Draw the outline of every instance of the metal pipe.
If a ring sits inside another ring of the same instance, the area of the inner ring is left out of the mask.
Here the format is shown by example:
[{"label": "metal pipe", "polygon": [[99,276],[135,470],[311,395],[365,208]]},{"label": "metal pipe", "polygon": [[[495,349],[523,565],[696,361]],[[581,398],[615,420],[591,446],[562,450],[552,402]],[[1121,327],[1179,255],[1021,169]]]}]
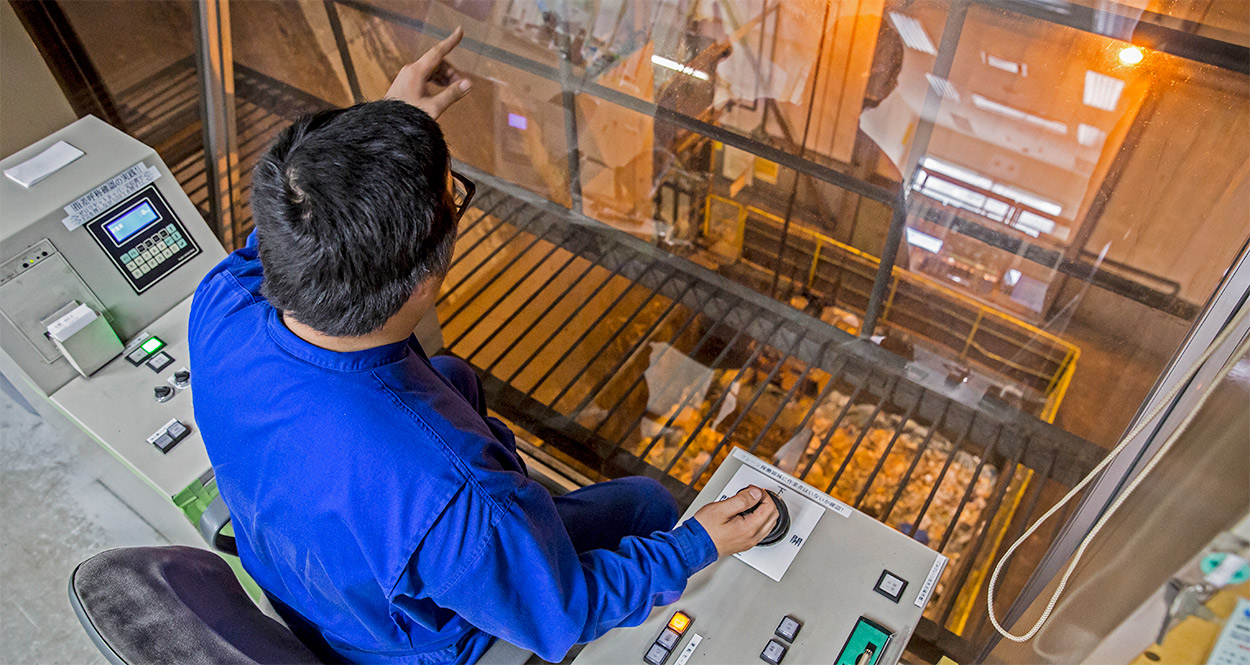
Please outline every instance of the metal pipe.
[{"label": "metal pipe", "polygon": [[[557,395],[550,403],[551,407],[557,410],[558,403],[563,397],[581,378],[609,347],[611,340],[615,340],[644,309],[660,294],[655,292],[640,304],[613,334],[608,337],[609,342],[602,345],[586,363],[582,369]],[[696,284],[694,281],[688,281],[679,297],[671,299],[669,304],[663,312],[634,343],[628,352],[622,354],[621,364],[627,361],[668,316],[686,294],[693,290]],[[576,414],[611,378],[620,365],[613,367],[613,373],[605,373],[596,383],[576,409],[569,413]]]},{"label": "metal pipe", "polygon": [[[638,283],[634,281],[616,297],[610,306],[601,313],[590,326],[585,329],[573,344],[566,351],[565,356],[583,342],[589,335],[624,298]],[[532,396],[533,392],[539,388],[554,371],[559,364],[557,360],[524,395]],[[635,318],[638,313],[652,300],[649,296],[636,308],[617,331],[616,335]],[[678,271],[671,271],[664,279],[661,286],[666,284],[678,275]],[[568,391],[568,386],[549,404],[553,410],[556,402]],[[589,363],[574,377],[574,382],[588,369]],[[595,354],[594,358],[598,357],[599,353]]]},{"label": "metal pipe", "polygon": [[[569,312],[559,324],[550,328],[553,332],[533,354],[531,354],[530,359],[537,356],[572,317],[586,305],[609,282],[616,277],[627,262],[622,262],[606,279],[602,280],[590,294],[576,307],[570,308]],[[488,374],[542,321],[542,317],[536,317],[520,335],[514,337],[513,341],[483,370]],[[594,263],[589,263],[586,269],[576,278],[568,283],[564,290],[554,299],[548,308],[549,312],[559,303],[595,268],[600,266]],[[610,254],[617,245],[613,247],[604,253],[604,258]]]},{"label": "metal pipe", "polygon": [[921,522],[943,482],[948,471],[961,447],[975,420],[975,413],[969,420],[967,424],[955,441],[947,455],[942,468],[937,478],[933,483],[929,493],[919,512],[913,521],[908,536],[913,536],[919,528]]},{"label": "metal pipe", "polygon": [[[728,385],[732,385],[740,379],[748,368],[759,356],[767,344],[782,326],[783,322],[779,320],[764,338],[756,340],[756,345],[754,349],[739,369]],[[677,417],[690,403],[694,396],[694,390],[687,394],[643,452],[638,457],[644,461],[654,446],[663,435],[666,430],[675,422]],[[729,344],[727,344],[713,361],[708,369],[715,370],[733,347],[739,337],[745,332],[745,327],[737,331]],[[710,409],[687,439],[675,458],[681,455],[693,439],[694,435],[710,417]],[[717,408],[727,395],[727,391],[721,395],[713,409]]]},{"label": "metal pipe", "polygon": [[[698,432],[702,431],[714,414],[718,414],[729,394],[729,388],[736,384],[740,378],[745,372],[749,364],[744,364],[735,377],[727,386],[715,403],[711,406],[688,436],[678,451],[669,462],[664,471],[665,475],[670,473],[677,460],[683,456],[693,442]],[[779,359],[753,397],[751,404],[753,406],[758,397],[763,394],[774,379],[781,366],[792,355],[806,334],[800,333]],[[757,348],[756,358],[761,353],[764,345],[762,340]],[[740,414],[744,416],[749,407]],[[709,461],[713,458],[709,455]],[[729,432],[733,431],[732,427]]]},{"label": "metal pipe", "polygon": [[830,425],[820,444],[810,457],[800,477],[805,479],[823,452],[849,410],[865,387],[871,380],[872,376],[871,371],[867,377],[856,385],[836,418],[832,420]]},{"label": "metal pipe", "polygon": [[[527,253],[546,238],[548,234],[560,227],[556,224],[551,224],[541,233],[536,235],[483,285],[483,288],[477,290],[465,300],[448,316],[442,320],[442,325],[446,327],[473,302],[484,293],[486,288],[494,284],[499,279]],[[504,294],[505,299],[517,287],[522,280],[534,271],[542,260],[534,263],[521,279],[514,282]],[[487,264],[483,262],[475,266],[475,270],[461,279],[457,286],[463,285],[478,269]],[[559,241],[553,241],[553,246],[548,255],[558,249]],[[566,238],[568,233],[566,228]]]},{"label": "metal pipe", "polygon": [[903,477],[899,479],[897,488],[883,515],[879,519],[884,523],[888,523],[888,519],[907,486],[916,467],[927,450],[940,424],[944,423],[952,402],[944,401],[942,411],[938,418],[929,426],[928,431]]},{"label": "metal pipe", "polygon": [[[479,271],[488,264],[486,260],[475,265],[452,286],[444,289],[435,305],[440,305]],[[487,233],[453,261],[449,267],[448,273],[462,260],[492,234]],[[523,225],[516,225],[511,234],[499,244],[504,247],[524,231]],[[505,223],[502,217],[492,232]],[[537,215],[524,223],[526,225],[536,219]],[[550,225],[547,230],[554,228]],[[447,325],[445,320],[442,325]]]},{"label": "metal pipe", "polygon": [[[517,368],[507,377],[503,381],[508,384],[536,358],[545,350],[547,346],[565,327],[573,318],[579,312],[595,298],[601,290],[617,276],[631,261],[627,260],[621,262],[612,273],[595,288],[583,301],[578,307],[571,309],[562,322],[558,325],[553,327],[554,334],[549,337]],[[595,324],[617,305],[633,287],[635,283],[631,281],[616,297],[608,307],[596,320]],[[565,355],[580,343],[594,326],[585,329],[582,334],[574,344],[566,350]],[[659,264],[653,263],[647,263],[639,277],[644,276]],[[539,385],[553,371],[559,360],[539,379]],[[530,389],[536,388],[538,383]]]},{"label": "metal pipe", "polygon": [[[466,361],[471,361],[476,354],[488,346],[490,342],[536,299],[561,273],[580,256],[576,253],[570,252],[570,256],[560,267],[553,271],[547,281],[534,290],[530,296],[514,310],[496,330],[471,352],[463,356]],[[596,264],[593,260],[584,259],[587,265],[577,277],[570,281],[565,293],[581,280]],[[543,318],[540,313],[531,323],[520,336],[515,336],[513,342],[509,345],[508,351]],[[546,310],[550,312],[563,293]]]},{"label": "metal pipe", "polygon": [[869,417],[861,427],[860,432],[833,477],[829,485],[830,489],[828,493],[832,494],[832,490],[837,484],[875,422],[878,415],[882,410],[887,400],[893,397],[893,393],[899,382],[899,377],[895,376],[890,378],[887,386]]},{"label": "metal pipe", "polygon": [[[612,406],[601,421],[595,425],[591,432],[593,434],[597,433],[602,426],[612,418],[620,407],[625,401],[642,382],[645,378],[645,372],[639,374],[616,402]],[[731,308],[715,322],[710,325],[692,349],[690,355],[697,353],[711,336],[714,331],[741,302],[740,297]],[[697,319],[698,315],[688,317],[686,322],[672,337],[669,343],[671,348]],[[641,415],[632,427],[626,428],[626,432],[630,431],[641,422]]]},{"label": "metal pipe", "polygon": [[197,0],[197,53],[200,75],[201,91],[200,98],[207,182],[210,186],[209,205],[211,217],[218,237],[227,249],[235,248],[237,219],[235,192],[239,182],[235,92],[229,6],[229,0]]},{"label": "metal pipe", "polygon": [[[553,280],[570,264],[579,257],[575,252],[569,251],[569,256],[547,279],[547,281],[540,285],[508,316],[492,331],[488,337],[471,352],[460,356],[466,360],[470,360],[472,355],[488,344],[527,306],[542,292],[543,288]],[[494,298],[490,306],[477,317],[479,322],[487,320],[497,307],[506,300],[534,273],[540,268],[558,251],[562,249],[562,241],[567,239],[567,235],[558,243],[553,243],[549,251],[540,259],[534,262],[521,277],[513,281],[504,293]],[[472,324],[465,327],[456,338],[445,346],[451,350],[471,331],[477,328]],[[483,286],[483,292],[503,275],[502,271]],[[584,236],[581,242],[588,243]]]},{"label": "metal pipe", "polygon": [[352,60],[349,47],[342,27],[336,4],[331,0],[324,0],[324,5],[331,29],[354,103],[358,104],[365,101],[359,82],[356,69]]}]

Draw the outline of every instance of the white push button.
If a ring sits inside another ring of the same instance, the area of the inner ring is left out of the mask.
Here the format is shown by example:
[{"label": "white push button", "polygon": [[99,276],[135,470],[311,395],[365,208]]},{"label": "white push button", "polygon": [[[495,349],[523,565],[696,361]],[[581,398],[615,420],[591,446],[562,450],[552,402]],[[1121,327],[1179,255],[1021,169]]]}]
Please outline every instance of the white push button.
[{"label": "white push button", "polygon": [[651,665],[662,665],[669,654],[669,650],[657,643],[652,645],[644,657],[644,661]]},{"label": "white push button", "polygon": [[680,634],[670,628],[666,628],[657,641],[657,643],[667,649],[671,650],[678,641],[680,637]]},{"label": "white push button", "polygon": [[901,599],[903,592],[907,586],[907,581],[901,578],[887,570],[883,570],[874,590],[896,603]]},{"label": "white push button", "polygon": [[760,655],[761,659],[774,665],[778,665],[784,657],[787,649],[786,646],[775,640],[770,640]]},{"label": "white push button", "polygon": [[774,633],[779,637],[788,642],[793,642],[798,633],[801,628],[802,624],[793,618],[787,615],[782,620]]}]

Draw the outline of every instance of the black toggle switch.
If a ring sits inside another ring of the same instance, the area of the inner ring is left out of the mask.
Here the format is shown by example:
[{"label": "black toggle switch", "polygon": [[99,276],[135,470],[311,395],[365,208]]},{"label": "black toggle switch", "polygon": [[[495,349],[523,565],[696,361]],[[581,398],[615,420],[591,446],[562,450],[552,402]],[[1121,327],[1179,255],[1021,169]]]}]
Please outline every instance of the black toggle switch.
[{"label": "black toggle switch", "polygon": [[157,402],[165,402],[172,398],[175,392],[173,387],[166,385],[154,387],[154,396]]}]

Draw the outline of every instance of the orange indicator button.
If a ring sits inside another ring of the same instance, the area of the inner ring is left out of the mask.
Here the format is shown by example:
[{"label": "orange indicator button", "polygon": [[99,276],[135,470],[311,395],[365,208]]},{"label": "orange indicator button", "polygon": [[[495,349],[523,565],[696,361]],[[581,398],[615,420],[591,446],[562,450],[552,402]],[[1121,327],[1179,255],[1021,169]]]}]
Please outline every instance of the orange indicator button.
[{"label": "orange indicator button", "polygon": [[690,625],[692,621],[688,615],[680,611],[675,613],[668,623],[668,627],[680,634],[684,633]]}]

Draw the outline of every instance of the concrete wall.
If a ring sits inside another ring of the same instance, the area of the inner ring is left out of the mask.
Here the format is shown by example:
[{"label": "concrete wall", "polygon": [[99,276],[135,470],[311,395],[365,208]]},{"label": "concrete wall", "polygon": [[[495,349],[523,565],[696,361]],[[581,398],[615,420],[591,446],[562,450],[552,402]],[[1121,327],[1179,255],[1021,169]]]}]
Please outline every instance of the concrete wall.
[{"label": "concrete wall", "polygon": [[0,157],[5,157],[78,119],[10,4],[0,2]]}]

